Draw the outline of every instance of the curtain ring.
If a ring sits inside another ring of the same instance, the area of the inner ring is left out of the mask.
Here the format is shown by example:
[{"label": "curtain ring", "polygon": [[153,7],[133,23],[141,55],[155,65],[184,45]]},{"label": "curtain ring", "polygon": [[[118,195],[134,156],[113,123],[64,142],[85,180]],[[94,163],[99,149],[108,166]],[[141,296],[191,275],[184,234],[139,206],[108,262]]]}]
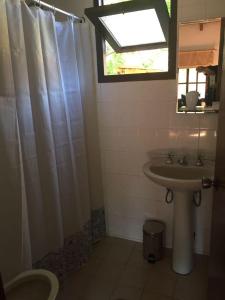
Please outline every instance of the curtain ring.
[{"label": "curtain ring", "polygon": [[74,17],[72,15],[68,15],[67,18],[67,20],[73,22],[74,21]]},{"label": "curtain ring", "polygon": [[57,7],[53,6],[53,13],[55,17],[56,12],[56,8]]}]

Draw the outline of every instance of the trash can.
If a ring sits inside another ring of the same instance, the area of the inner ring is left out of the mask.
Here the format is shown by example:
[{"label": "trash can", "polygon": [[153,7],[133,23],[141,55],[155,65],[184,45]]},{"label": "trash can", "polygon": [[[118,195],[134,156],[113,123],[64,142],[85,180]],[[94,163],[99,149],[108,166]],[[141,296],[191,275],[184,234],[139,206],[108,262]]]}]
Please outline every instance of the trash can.
[{"label": "trash can", "polygon": [[163,256],[163,245],[165,230],[165,225],[163,222],[156,220],[148,220],[144,222],[143,231],[143,255],[146,260],[151,263],[155,263],[155,262],[160,260]]}]

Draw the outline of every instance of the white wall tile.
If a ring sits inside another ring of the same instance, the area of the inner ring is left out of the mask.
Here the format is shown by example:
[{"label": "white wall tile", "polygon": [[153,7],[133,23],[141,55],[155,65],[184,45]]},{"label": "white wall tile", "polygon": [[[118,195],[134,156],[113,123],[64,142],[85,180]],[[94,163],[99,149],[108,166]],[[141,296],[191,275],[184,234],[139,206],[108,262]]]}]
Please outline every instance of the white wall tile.
[{"label": "white wall tile", "polygon": [[105,181],[104,186],[106,195],[111,195],[115,196],[115,192],[119,197],[131,197],[151,199],[157,201],[161,201],[161,199],[164,199],[165,193],[165,189],[158,185],[152,182],[147,178],[144,175],[140,176],[134,175],[118,174],[108,173],[104,173],[104,177]]},{"label": "white wall tile", "polygon": [[179,131],[178,131],[174,129],[157,129],[155,132],[155,136],[156,142],[155,140],[156,148],[159,149],[172,148],[176,148],[177,146],[178,141]]},{"label": "white wall tile", "polygon": [[195,129],[199,128],[200,121],[199,116],[200,115],[192,114],[179,114],[175,113],[176,106],[175,102],[171,113],[170,120],[170,126],[171,128],[190,129]]},{"label": "white wall tile", "polygon": [[183,149],[184,152],[190,150],[194,150],[197,152],[199,137],[199,130],[195,129],[191,130],[192,129],[188,130],[180,130],[178,135],[177,148],[182,149]]},{"label": "white wall tile", "polygon": [[151,150],[156,149],[157,145],[155,130],[156,129],[150,128],[139,128],[139,133],[140,149],[141,151],[146,152],[146,150],[150,151]]},{"label": "white wall tile", "polygon": [[218,115],[216,114],[203,114],[202,116],[201,114],[199,121],[200,119],[200,128],[203,129],[212,129],[217,130],[218,120]]},{"label": "white wall tile", "polygon": [[100,131],[102,126],[105,127],[113,127],[115,124],[115,106],[113,102],[111,101],[107,102],[107,103],[103,101],[98,101],[97,103],[98,115],[98,119]]},{"label": "white wall tile", "polygon": [[140,107],[139,102],[138,100],[134,100],[129,99],[125,100],[118,100],[116,101],[115,114],[115,123],[120,127],[133,127],[133,128],[138,126],[139,108]]},{"label": "white wall tile", "polygon": [[142,227],[144,220],[140,219],[130,218],[126,218],[113,214],[109,214],[108,218],[109,226],[109,235],[128,239],[136,241],[142,241]]},{"label": "white wall tile", "polygon": [[216,130],[202,130],[201,129],[200,134],[199,148],[201,153],[205,154],[206,158],[215,158],[216,152],[216,142],[217,134]]},{"label": "white wall tile", "polygon": [[142,170],[142,166],[140,163],[140,156],[138,152],[126,151],[104,151],[103,158],[104,156],[104,170],[109,172],[122,174],[135,175],[139,175]]},{"label": "white wall tile", "polygon": [[158,101],[151,101],[151,102],[146,100],[144,101],[140,101],[138,109],[138,126],[141,128],[169,128],[170,120],[170,112],[172,108],[172,105],[170,101],[164,101],[161,99],[156,100]]}]

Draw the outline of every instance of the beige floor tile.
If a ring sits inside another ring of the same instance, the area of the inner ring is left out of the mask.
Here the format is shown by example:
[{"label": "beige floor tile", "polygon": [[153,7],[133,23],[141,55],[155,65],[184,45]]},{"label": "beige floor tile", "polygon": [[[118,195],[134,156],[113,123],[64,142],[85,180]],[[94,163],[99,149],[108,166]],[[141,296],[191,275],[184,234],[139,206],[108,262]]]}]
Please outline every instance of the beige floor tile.
[{"label": "beige floor tile", "polygon": [[142,294],[141,300],[175,300],[171,297],[165,296],[164,295],[160,295],[150,291],[144,291],[143,296]]},{"label": "beige floor tile", "polygon": [[141,288],[143,289],[148,279],[149,275],[149,270],[148,266],[133,266],[129,265],[127,266],[126,266],[119,281],[119,285],[123,286],[127,286]]},{"label": "beige floor tile", "polygon": [[194,268],[193,273],[199,276],[200,275],[204,280],[208,280],[208,269],[209,261],[209,257],[204,255],[196,255],[195,261],[195,265]]},{"label": "beige floor tile", "polygon": [[112,247],[119,247],[123,248],[126,247],[130,247],[130,248],[134,247],[135,243],[135,242],[128,240],[118,238],[110,237],[106,237],[101,241],[95,244],[94,251],[98,251],[98,249],[105,248],[110,249]]},{"label": "beige floor tile", "polygon": [[140,266],[145,267],[149,269],[149,272],[153,272],[153,273],[157,272],[161,272],[166,273],[172,276],[173,277],[175,277],[175,274],[172,269],[172,255],[171,250],[165,250],[163,258],[159,261],[154,264],[152,264],[146,261],[143,257],[143,248],[142,243],[136,243],[132,252],[130,258],[128,262],[128,266]]},{"label": "beige floor tile", "polygon": [[109,281],[95,279],[93,278],[94,279],[85,282],[81,282],[80,286],[78,283],[68,286],[68,285],[63,288],[60,292],[58,297],[57,300],[110,300],[113,291],[114,285]]},{"label": "beige floor tile", "polygon": [[175,275],[173,276],[171,276],[171,274],[160,272],[156,272],[152,273],[145,286],[144,291],[149,292],[153,292],[156,294],[162,295],[165,296],[173,296],[175,290],[176,282],[177,280]]},{"label": "beige floor tile", "polygon": [[105,238],[103,241],[96,243],[93,249],[93,253],[92,253],[91,257],[95,259],[100,259],[98,258],[102,259],[110,249],[111,246],[110,245],[106,240]]},{"label": "beige floor tile", "polygon": [[143,248],[142,243],[135,243],[129,259],[128,264],[128,265],[135,266],[148,266],[149,264],[143,257]]},{"label": "beige floor tile", "polygon": [[175,296],[176,300],[206,300],[207,289],[208,281],[208,257],[206,256],[196,255],[195,259],[195,263],[193,271],[191,274],[185,276],[181,276],[177,275],[177,282],[175,292]]},{"label": "beige floor tile", "polygon": [[73,300],[80,299],[80,298],[83,294],[83,293],[87,286],[89,286],[92,280],[92,276],[83,272],[80,272],[80,271],[70,275],[66,280],[60,290],[60,295],[62,299],[70,300],[72,299]]},{"label": "beige floor tile", "polygon": [[80,296],[80,298],[83,300],[109,300],[112,294],[114,286],[114,283],[111,282],[106,280],[93,279],[89,284],[88,283]]},{"label": "beige floor tile", "polygon": [[205,300],[207,288],[208,257],[202,256],[196,256],[195,265],[193,272],[187,276],[178,275],[173,272],[171,266],[172,262],[171,251],[166,251],[163,259],[155,264],[150,264],[143,259],[142,248],[142,244],[121,239],[113,238],[107,238],[95,245],[93,254],[88,262],[81,270],[70,275],[60,292],[57,300],[152,300]]},{"label": "beige floor tile", "polygon": [[124,244],[117,244],[109,246],[108,250],[104,252],[104,253],[102,256],[102,263],[109,263],[111,262],[123,264],[127,264],[133,249],[134,245],[131,243],[126,243]]},{"label": "beige floor tile", "polygon": [[122,287],[122,286],[115,290],[111,297],[111,300],[139,300],[141,298],[142,290],[143,289],[132,287]]},{"label": "beige floor tile", "polygon": [[119,263],[112,261],[108,262],[103,262],[100,264],[96,274],[95,277],[99,279],[100,280],[105,280],[110,281],[116,284],[118,284],[117,283],[121,277],[125,267],[124,264]]},{"label": "beige floor tile", "polygon": [[174,278],[176,277],[176,273],[172,270],[172,257],[170,257],[164,256],[161,260],[152,265],[152,272],[163,273],[168,275],[172,277],[170,278]]},{"label": "beige floor tile", "polygon": [[97,273],[101,264],[101,260],[93,257],[90,257],[90,258],[87,263],[83,266],[81,268],[77,273],[77,276],[96,276]]},{"label": "beige floor tile", "polygon": [[207,281],[204,276],[202,277],[201,275],[197,276],[194,274],[190,274],[190,275],[178,277],[174,295],[174,296],[176,300],[206,300],[207,296]]}]

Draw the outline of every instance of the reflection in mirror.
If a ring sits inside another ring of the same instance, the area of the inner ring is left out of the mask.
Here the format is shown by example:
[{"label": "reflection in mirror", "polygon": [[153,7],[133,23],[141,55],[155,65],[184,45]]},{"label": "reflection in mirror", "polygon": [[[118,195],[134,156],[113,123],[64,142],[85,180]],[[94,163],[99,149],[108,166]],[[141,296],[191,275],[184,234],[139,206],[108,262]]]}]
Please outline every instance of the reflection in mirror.
[{"label": "reflection in mirror", "polygon": [[219,98],[220,76],[220,51],[222,51],[222,43],[221,38],[222,22],[220,18],[212,20],[198,21],[180,24],[179,29],[179,42],[178,65],[178,96],[177,113],[183,113],[190,112],[194,113],[211,112],[217,112],[219,109]]}]

